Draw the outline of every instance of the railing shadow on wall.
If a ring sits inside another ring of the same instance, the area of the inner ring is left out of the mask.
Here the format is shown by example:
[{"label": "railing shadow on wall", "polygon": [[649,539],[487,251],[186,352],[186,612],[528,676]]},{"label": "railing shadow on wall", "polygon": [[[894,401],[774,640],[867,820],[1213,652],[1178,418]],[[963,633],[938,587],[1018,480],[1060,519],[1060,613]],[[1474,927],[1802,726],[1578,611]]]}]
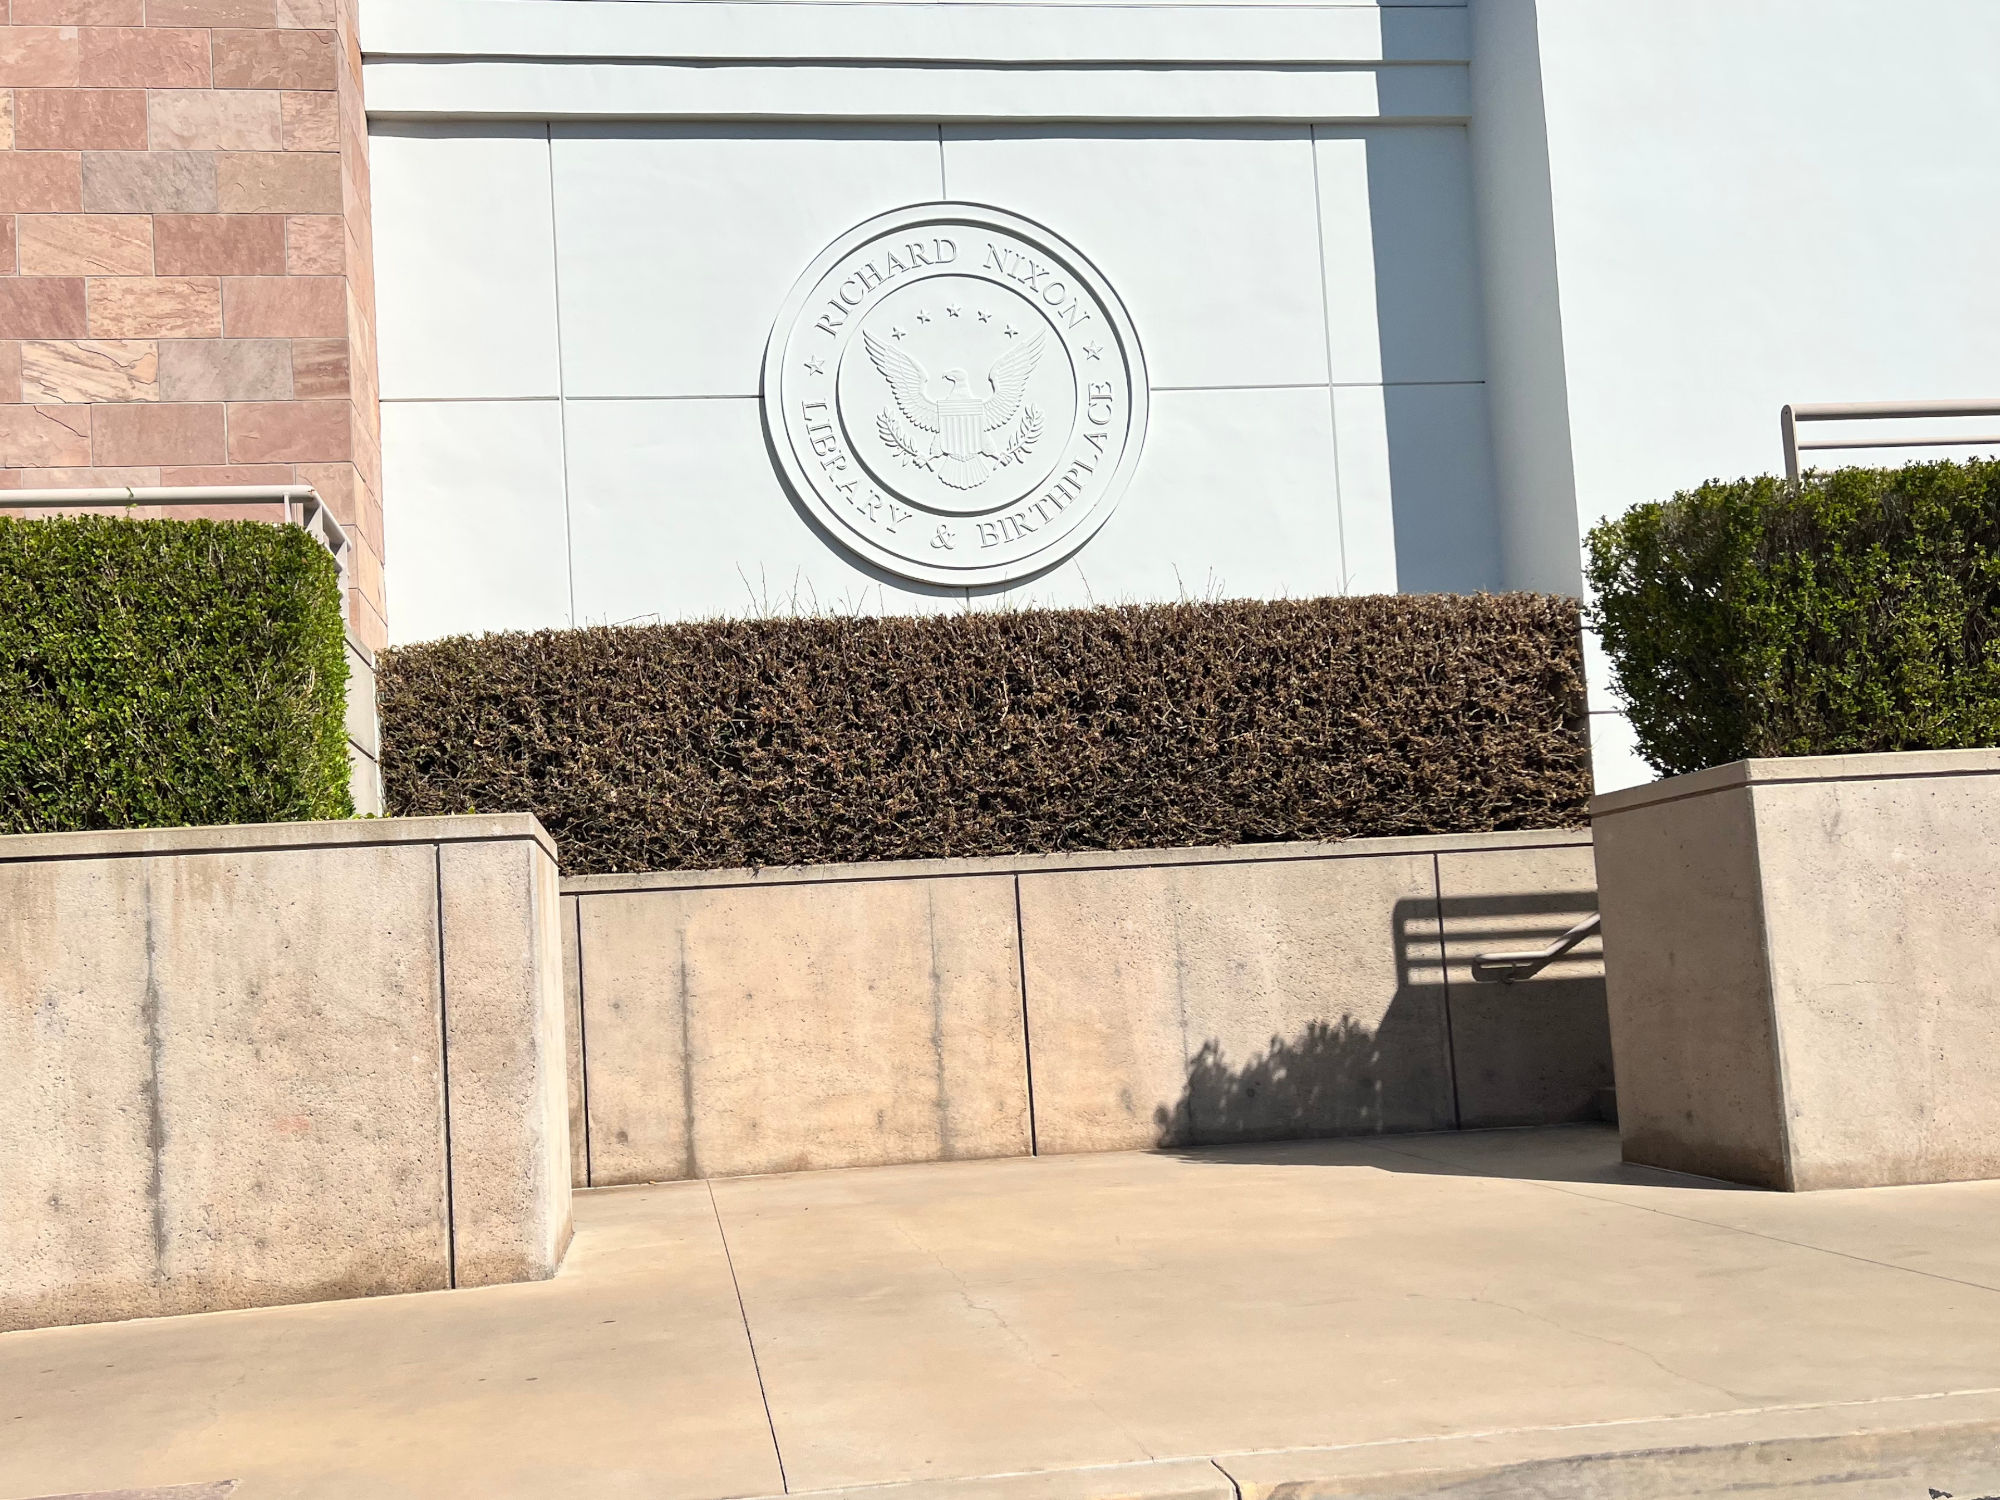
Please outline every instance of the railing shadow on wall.
[{"label": "railing shadow on wall", "polygon": [[[1479,983],[1472,978],[1472,959],[1486,950],[1532,948],[1560,936],[1596,906],[1594,891],[1401,899],[1392,910],[1389,938],[1395,953],[1395,990],[1372,1030],[1350,1013],[1311,1020],[1292,1037],[1273,1035],[1263,1049],[1234,1062],[1220,1039],[1209,1037],[1188,1057],[1186,1084],[1175,1106],[1155,1109],[1160,1148],[1175,1149],[1550,1123],[1615,1120],[1608,1022],[1599,947],[1584,943],[1533,977],[1512,983]],[[1313,1159],[1289,1151],[1270,1160],[1308,1164]]]}]

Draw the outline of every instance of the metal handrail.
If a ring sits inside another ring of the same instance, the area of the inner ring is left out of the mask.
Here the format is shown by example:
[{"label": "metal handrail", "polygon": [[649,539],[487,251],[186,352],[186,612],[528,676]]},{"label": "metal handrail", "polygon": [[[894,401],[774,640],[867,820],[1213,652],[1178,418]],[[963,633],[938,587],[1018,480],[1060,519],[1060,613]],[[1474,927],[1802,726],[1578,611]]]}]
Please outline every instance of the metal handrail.
[{"label": "metal handrail", "polygon": [[[1597,931],[1601,924],[1601,914],[1594,913],[1541,949],[1479,954],[1471,962],[1471,972],[1475,981],[1485,983],[1510,983],[1529,978]],[[1482,972],[1497,968],[1503,972]]]},{"label": "metal handrail", "polygon": [[1901,447],[1992,445],[2000,448],[2000,435],[1934,437],[1863,440],[1858,439],[1799,442],[1795,427],[1800,422],[1982,416],[2000,416],[2000,401],[1984,399],[1915,402],[1851,403],[1794,403],[1781,407],[1780,422],[1787,478],[1795,482],[1800,476],[1798,455],[1801,451]]},{"label": "metal handrail", "polygon": [[293,485],[117,487],[95,488],[0,490],[0,512],[11,509],[61,509],[115,505],[146,505],[283,504],[283,523],[297,525],[327,548],[335,560],[343,593],[347,589],[352,541],[312,485]]}]

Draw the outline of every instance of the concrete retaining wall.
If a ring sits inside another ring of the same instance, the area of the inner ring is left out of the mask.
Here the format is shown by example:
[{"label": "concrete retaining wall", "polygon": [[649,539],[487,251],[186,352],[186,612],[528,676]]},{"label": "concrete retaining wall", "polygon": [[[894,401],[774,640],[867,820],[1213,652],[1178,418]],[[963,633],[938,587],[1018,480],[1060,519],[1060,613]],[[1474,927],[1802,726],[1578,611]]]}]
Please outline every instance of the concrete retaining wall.
[{"label": "concrete retaining wall", "polygon": [[574,1181],[592,1185],[890,1162],[1565,1121],[1599,1117],[1612,1080],[1602,976],[1594,941],[1534,980],[1506,987],[1472,983],[1469,962],[1480,951],[1538,945],[1597,908],[1589,833],[1572,831],[570,879],[564,885]]},{"label": "concrete retaining wall", "polygon": [[556,869],[552,843],[532,818],[518,815],[27,836],[0,839],[0,909],[8,920],[0,968],[0,1330],[547,1277],[562,1257],[570,1227]]}]

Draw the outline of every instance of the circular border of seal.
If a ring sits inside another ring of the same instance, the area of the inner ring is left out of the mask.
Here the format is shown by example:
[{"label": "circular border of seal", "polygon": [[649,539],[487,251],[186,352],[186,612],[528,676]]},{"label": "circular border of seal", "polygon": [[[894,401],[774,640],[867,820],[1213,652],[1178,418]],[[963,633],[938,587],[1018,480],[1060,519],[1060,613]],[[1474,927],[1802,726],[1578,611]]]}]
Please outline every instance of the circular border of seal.
[{"label": "circular border of seal", "polygon": [[[767,444],[795,501],[826,536],[871,567],[897,578],[935,586],[977,589],[1015,583],[1036,577],[1066,562],[1091,540],[1115,511],[1139,461],[1148,427],[1150,389],[1142,346],[1129,314],[1104,274],[1068,241],[1041,223],[993,205],[961,200],[932,200],[889,210],[854,226],[827,245],[803,271],[777,313],[768,336],[759,387],[760,414]],[[791,332],[826,274],[847,255],[879,236],[932,224],[991,228],[1038,246],[1087,288],[1109,324],[1129,382],[1127,438],[1095,504],[1082,523],[1052,542],[1048,552],[999,564],[951,566],[932,564],[889,551],[857,532],[815,488],[790,439],[785,423],[773,414],[774,397],[782,400],[784,359]]]}]

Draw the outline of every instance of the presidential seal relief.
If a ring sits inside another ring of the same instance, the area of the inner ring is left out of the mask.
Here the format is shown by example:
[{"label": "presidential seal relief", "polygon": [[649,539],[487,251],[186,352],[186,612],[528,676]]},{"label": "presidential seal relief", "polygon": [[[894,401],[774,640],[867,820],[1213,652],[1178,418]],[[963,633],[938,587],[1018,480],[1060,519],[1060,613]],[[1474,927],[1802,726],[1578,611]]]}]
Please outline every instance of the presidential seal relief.
[{"label": "presidential seal relief", "polygon": [[1034,576],[1073,555],[1108,518],[1136,464],[1145,429],[1147,391],[1142,354],[1129,319],[1106,281],[1080,253],[1040,225],[989,207],[939,202],[896,211],[866,222],[834,242],[806,270],[776,321],[766,352],[761,402],[770,445],[793,496],[821,530],[856,556],[896,576],[947,586],[991,586]]}]

